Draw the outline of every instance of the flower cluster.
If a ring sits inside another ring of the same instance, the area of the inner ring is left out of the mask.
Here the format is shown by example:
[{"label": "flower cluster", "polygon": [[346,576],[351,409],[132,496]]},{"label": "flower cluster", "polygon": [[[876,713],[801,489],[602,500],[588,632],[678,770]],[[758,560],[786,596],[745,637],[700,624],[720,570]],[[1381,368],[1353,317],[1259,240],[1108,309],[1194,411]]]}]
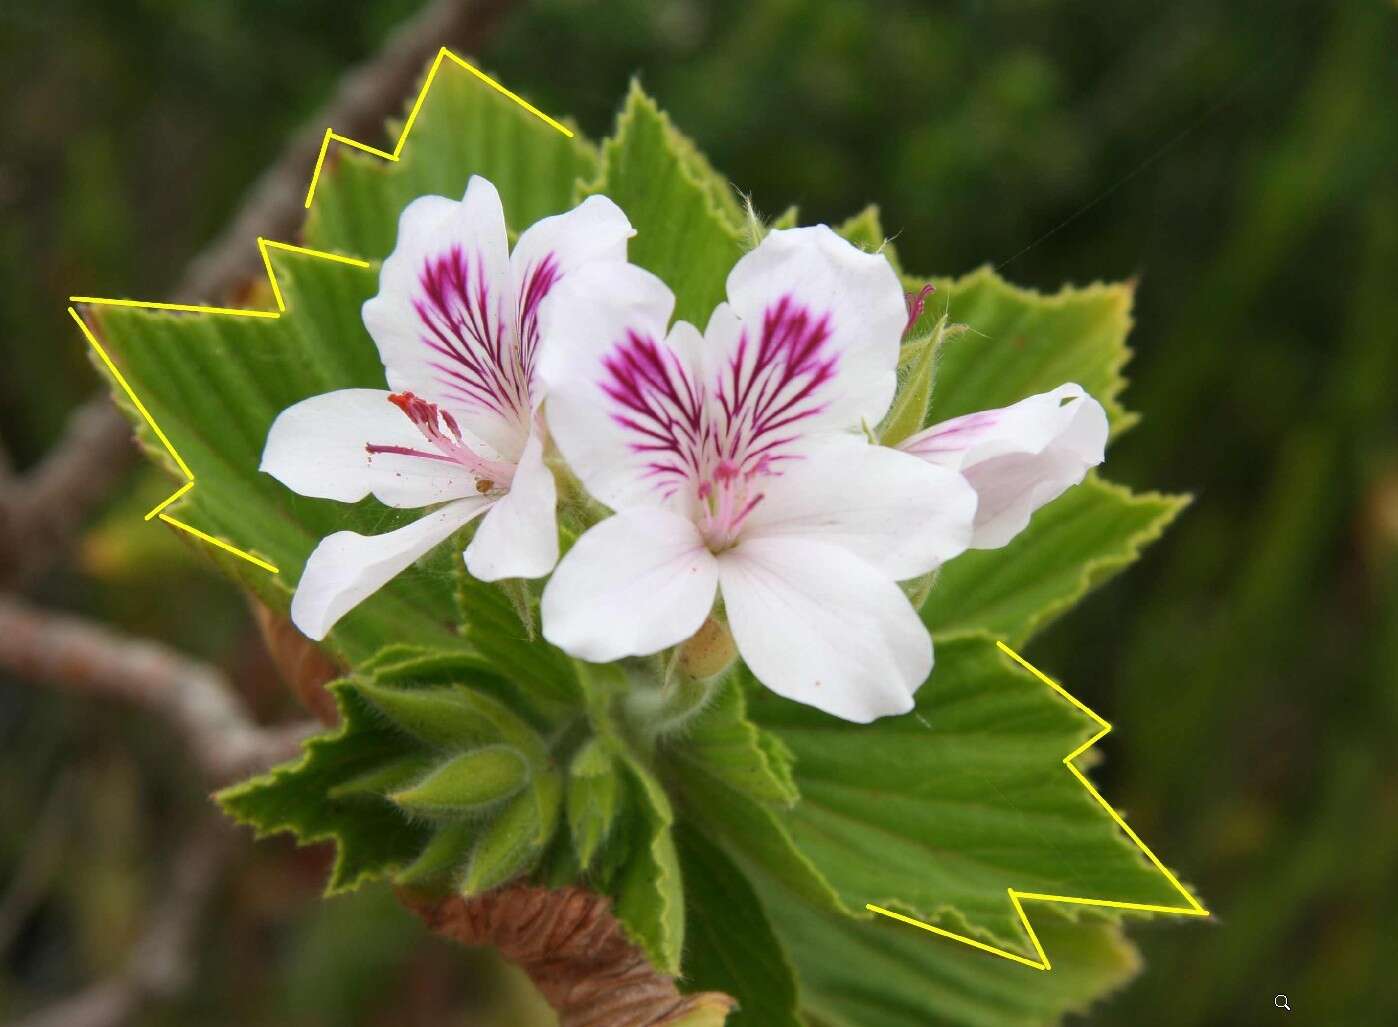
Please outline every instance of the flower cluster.
[{"label": "flower cluster", "polygon": [[[663,281],[625,260],[631,225],[617,205],[600,195],[524,231],[510,252],[500,198],[490,182],[475,176],[461,202],[431,196],[417,199],[403,211],[395,249],[382,267],[379,293],[363,306],[391,390],[350,389],[312,397],[282,412],[269,432],[261,468],[301,495],[355,503],[371,494],[387,506],[435,509],[410,525],[375,537],[344,531],[325,537],[308,560],[292,604],[292,620],[309,637],[320,640],[343,615],[428,551],[480,517],[464,556],[467,572],[481,580],[548,578],[540,603],[544,638],[577,658],[598,663],[652,654],[686,642],[713,617],[726,622],[741,657],[758,681],[782,695],[856,722],[907,711],[934,663],[931,639],[900,583],[923,577],[967,549],[1001,547],[1026,526],[1033,511],[1062,493],[1102,460],[1108,425],[1102,407],[1076,384],[934,425],[890,448],[871,439],[895,398],[900,345],[911,318],[900,281],[884,256],[861,251],[824,226],[773,231],[734,265],[726,295],[703,329],[671,318],[675,297]],[[589,526],[560,559],[555,472],[571,475],[612,514]]]}]

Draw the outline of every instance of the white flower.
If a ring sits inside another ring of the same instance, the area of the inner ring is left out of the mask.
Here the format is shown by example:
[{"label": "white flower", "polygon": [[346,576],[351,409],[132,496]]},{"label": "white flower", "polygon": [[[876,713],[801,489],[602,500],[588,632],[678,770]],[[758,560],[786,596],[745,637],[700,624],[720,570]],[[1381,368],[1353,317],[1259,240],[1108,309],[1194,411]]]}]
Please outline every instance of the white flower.
[{"label": "white flower", "polygon": [[1005,408],[975,412],[934,425],[903,441],[897,448],[942,467],[958,471],[969,480],[979,497],[971,548],[988,549],[1002,547],[1028,525],[1032,513],[1084,479],[1087,470],[1103,461],[1109,425],[1103,407],[1077,384],[1067,383],[1050,392],[1034,395]]},{"label": "white flower", "polygon": [[544,637],[577,657],[598,662],[657,652],[695,634],[721,593],[737,648],[755,676],[777,693],[858,722],[906,710],[933,665],[931,640],[897,581],[924,574],[963,550],[970,539],[976,495],[960,474],[864,441],[855,431],[878,422],[891,403],[907,309],[897,277],[883,257],[861,252],[823,226],[774,232],[736,264],[727,281],[728,302],[717,307],[704,334],[683,321],[666,330],[675,300],[662,281],[630,264],[586,267],[560,286],[545,313],[550,335],[539,366],[549,391],[547,417],[557,446],[591,493],[617,513],[586,532],[560,562],[543,595]]},{"label": "white flower", "polygon": [[371,494],[388,506],[408,509],[446,504],[401,529],[370,537],[343,530],[323,539],[306,563],[291,606],[292,621],[309,637],[320,640],[343,615],[473,518],[486,514],[464,556],[469,573],[483,580],[546,575],[558,559],[554,481],[544,462],[537,412],[543,394],[535,375],[541,301],[567,276],[588,263],[622,263],[632,228],[621,210],[605,197],[593,196],[569,212],[542,220],[524,232],[510,254],[502,205],[493,184],[473,176],[461,202],[437,196],[418,197],[401,214],[395,250],[382,265],[379,293],[364,304],[362,314],[393,390],[348,389],[309,398],[281,412],[269,432],[260,467],[301,495],[353,503]]}]

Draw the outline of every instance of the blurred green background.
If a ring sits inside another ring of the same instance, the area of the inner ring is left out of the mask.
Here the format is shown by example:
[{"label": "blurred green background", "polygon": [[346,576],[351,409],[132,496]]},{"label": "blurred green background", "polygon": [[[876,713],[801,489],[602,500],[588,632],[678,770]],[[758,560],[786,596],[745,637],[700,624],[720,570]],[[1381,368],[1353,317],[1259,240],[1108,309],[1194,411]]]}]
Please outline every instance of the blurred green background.
[{"label": "blurred green background", "polygon": [[[1114,479],[1195,494],[1195,504],[1142,562],[1050,631],[1029,653],[1116,725],[1095,776],[1141,834],[1202,893],[1218,922],[1153,921],[1132,930],[1148,961],[1136,985],[1094,1010],[1091,1023],[1196,1025],[1276,1023],[1272,995],[1285,991],[1298,1023],[1398,1023],[1398,942],[1398,411],[1398,11],[1391,2],[975,0],[930,4],[805,0],[545,0],[512,8],[476,56],[511,87],[600,137],[634,73],[721,168],[769,216],[797,202],[805,221],[838,220],[875,201],[908,269],[954,274],[989,262],[1014,281],[1047,289],[1100,278],[1138,281],[1130,405],[1145,417],[1109,454]],[[416,3],[246,0],[8,0],[0,15],[0,432],[17,467],[33,464],[97,383],[63,303],[71,291],[159,298],[346,68],[370,54]],[[139,715],[0,680],[0,1019],[7,1019],[123,965],[181,830],[203,799],[175,745]],[[243,856],[202,935],[191,997],[149,1009],[141,1024],[348,1025],[521,1022],[519,986],[488,961],[430,941],[382,892],[319,903],[320,856],[270,842]],[[96,516],[65,562],[33,594],[219,662],[266,716],[286,703],[239,596],[182,544],[135,516],[169,489],[143,466]]]}]

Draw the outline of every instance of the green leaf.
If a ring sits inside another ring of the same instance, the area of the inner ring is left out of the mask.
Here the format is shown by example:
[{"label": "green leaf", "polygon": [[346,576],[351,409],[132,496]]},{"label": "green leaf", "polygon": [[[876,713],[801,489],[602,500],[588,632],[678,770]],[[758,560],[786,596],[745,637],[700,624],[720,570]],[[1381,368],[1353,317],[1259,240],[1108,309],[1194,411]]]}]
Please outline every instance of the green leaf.
[{"label": "green leaf", "polygon": [[684,737],[664,748],[659,755],[684,803],[687,814],[716,837],[723,837],[736,851],[773,874],[784,879],[808,901],[821,908],[850,912],[830,885],[799,848],[776,810],[792,804],[797,798],[790,751],[782,741],[758,729],[747,717],[743,692],[731,681],[725,682],[708,709],[688,725]]},{"label": "green leaf", "polygon": [[782,213],[772,220],[769,226],[770,230],[793,228],[799,226],[799,209],[795,204],[786,208]]},{"label": "green leaf", "polygon": [[895,249],[886,236],[882,225],[879,206],[872,204],[834,228],[835,231],[850,242],[867,252],[883,254],[896,271],[900,268]]},{"label": "green leaf", "polygon": [[[1004,406],[1070,381],[1080,384],[1105,407],[1113,434],[1121,433],[1138,419],[1121,406],[1118,399],[1127,382],[1121,372],[1131,355],[1125,341],[1131,325],[1132,289],[1126,285],[1095,284],[1084,288],[1068,288],[1049,296],[1010,285],[987,267],[955,280],[936,280],[937,292],[929,301],[924,319],[946,312],[950,322],[967,324],[970,328],[942,348],[929,419],[931,424],[967,413]],[[922,286],[921,280],[904,278],[910,291]]]},{"label": "green leaf", "polygon": [[758,801],[790,806],[798,797],[791,771],[792,756],[778,738],[758,729],[747,716],[745,695],[734,679],[721,682],[703,713],[687,724],[682,739],[667,748],[665,756],[686,773],[710,776],[725,785]]},{"label": "green leaf", "polygon": [[456,605],[462,619],[466,638],[500,675],[516,683],[535,705],[556,714],[577,704],[582,698],[573,661],[560,650],[538,637],[531,637],[506,593],[497,585],[479,581],[468,574],[462,560],[457,559],[453,572],[456,584]]},{"label": "green leaf", "polygon": [[570,767],[566,796],[567,816],[577,858],[581,867],[587,868],[604,840],[608,837],[619,811],[622,785],[615,762],[597,738],[585,742],[575,756]]},{"label": "green leaf", "polygon": [[[456,761],[443,761],[442,753],[505,742],[532,763],[532,784],[524,793],[540,812],[539,825],[551,833],[557,819],[558,774],[548,770],[548,754],[536,731],[494,697],[469,689],[460,681],[490,682],[474,658],[451,653],[434,655],[396,646],[365,663],[375,674],[342,680],[329,686],[343,716],[336,730],[308,741],[303,758],[217,795],[227,813],[257,828],[259,835],[290,830],[301,843],[332,839],[338,848],[328,889],[330,893],[351,889],[363,881],[402,872],[417,881],[465,862],[474,835],[439,830],[440,825],[398,809],[386,794],[413,785],[422,792],[427,774],[434,788],[452,777],[456,792],[483,786]],[[425,806],[435,816],[442,816],[450,796],[421,795],[407,805]],[[471,810],[471,820],[479,826],[492,811]],[[420,680],[411,677],[414,666],[422,672]],[[530,838],[539,847],[549,839]]]},{"label": "green leaf", "polygon": [[[195,474],[196,487],[166,511],[197,528],[267,560],[281,570],[276,575],[204,543],[191,540],[274,609],[284,611],[306,557],[322,537],[342,528],[374,535],[398,527],[421,515],[415,511],[391,511],[371,499],[352,505],[299,497],[257,469],[268,429],[280,410],[310,396],[346,387],[386,387],[378,355],[359,318],[359,306],[378,289],[375,272],[290,253],[272,251],[288,313],[277,319],[159,313],[127,308],[93,307],[87,311],[117,365]],[[377,592],[342,621],[330,635],[326,644],[351,663],[390,643],[413,641],[439,650],[463,646],[453,629],[448,565],[461,558],[444,545]],[[136,424],[138,438],[155,460],[175,472],[158,441],[119,391],[116,396]]]},{"label": "green leaf", "polygon": [[683,875],[688,930],[684,966],[684,986],[687,991],[719,991],[736,998],[739,1009],[731,1013],[724,1027],[801,1027],[803,1022],[798,1014],[795,972],[774,932],[760,900],[741,870],[699,830],[682,823],[675,832]]},{"label": "green leaf", "polygon": [[1006,890],[1172,906],[1184,902],[1061,762],[1097,728],[1093,722],[982,638],[962,638],[938,644],[936,669],[917,694],[915,712],[857,727],[763,690],[751,703],[755,721],[778,734],[794,753],[801,803],[780,815],[796,846],[831,884],[847,906],[861,911],[870,902],[1033,956]]},{"label": "green leaf", "polygon": [[514,795],[528,783],[531,775],[530,766],[521,753],[510,746],[494,745],[456,755],[439,764],[409,787],[395,792],[388,798],[409,813],[429,817],[459,817],[472,814]]},{"label": "green leaf", "polygon": [[628,778],[628,798],[637,827],[624,843],[629,849],[614,892],[616,914],[630,938],[644,950],[653,964],[664,972],[676,975],[679,971],[686,927],[681,874],[672,834],[674,816],[666,791],[649,771],[631,756],[624,756],[622,763]]},{"label": "green leaf", "polygon": [[1189,500],[1157,493],[1138,494],[1093,476],[1034,514],[1030,526],[1006,546],[995,550],[970,550],[943,567],[921,613],[936,639],[974,632],[986,632],[1017,648],[1054,618],[1073,606],[1089,591],[1133,563],[1147,544],[1157,539]]},{"label": "green leaf", "polygon": [[772,925],[798,971],[802,1006],[812,1023],[825,1027],[983,1027],[1041,1027],[1058,1023],[1068,1012],[1085,1012],[1095,1000],[1125,984],[1139,970],[1140,958],[1117,926],[1099,922],[1073,922],[1042,906],[1034,911],[1036,930],[1054,962],[1051,972],[1034,970],[890,920],[859,921],[823,913],[794,897],[776,878],[760,876],[757,889]]},{"label": "green leaf", "polygon": [[330,685],[342,715],[338,729],[307,741],[302,758],[220,792],[215,798],[230,816],[255,828],[258,838],[284,831],[292,832],[301,845],[329,839],[336,843],[336,858],[327,886],[327,894],[347,891],[411,861],[420,852],[430,833],[427,827],[408,821],[379,794],[335,794],[347,782],[362,782],[365,776],[399,767],[416,755],[411,741],[387,725],[347,680]]},{"label": "green leaf", "polygon": [[638,234],[629,242],[629,261],[658,275],[676,294],[675,318],[692,322],[702,329],[716,305],[724,300],[726,276],[743,249],[745,215],[731,192],[688,140],[676,130],[667,117],[634,82],[618,119],[615,135],[602,144],[601,174],[585,191],[606,194],[626,212]]},{"label": "green leaf", "polygon": [[[308,247],[343,252],[370,259],[382,259],[393,249],[400,211],[415,197],[433,194],[459,200],[472,173],[489,178],[500,191],[509,226],[517,233],[541,218],[570,208],[577,179],[595,176],[597,161],[595,149],[578,136],[570,139],[451,61],[443,61],[418,113],[399,161],[392,163],[334,143],[326,172],[319,181],[305,232]],[[399,130],[395,124],[388,134],[395,139]]]}]

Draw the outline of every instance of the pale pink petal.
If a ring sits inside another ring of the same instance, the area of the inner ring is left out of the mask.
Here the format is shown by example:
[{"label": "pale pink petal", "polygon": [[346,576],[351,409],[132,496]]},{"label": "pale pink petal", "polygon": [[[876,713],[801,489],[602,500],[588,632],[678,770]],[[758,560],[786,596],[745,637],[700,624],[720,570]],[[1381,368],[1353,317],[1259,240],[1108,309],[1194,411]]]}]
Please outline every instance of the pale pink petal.
[{"label": "pale pink petal", "polygon": [[526,445],[508,490],[485,515],[465,553],[466,566],[471,575],[483,581],[493,581],[505,578],[537,578],[548,574],[557,561],[559,548],[556,518],[556,488],[553,475],[543,460],[543,442],[536,431]]},{"label": "pale pink petal", "polygon": [[666,505],[695,473],[706,419],[703,393],[692,372],[702,340],[695,328],[679,321],[667,337],[665,328],[673,307],[673,295],[657,277],[630,264],[591,264],[579,269],[559,284],[545,309],[545,342],[539,370],[548,392],[546,415],[554,438],[565,459],[593,496],[615,510],[637,505]]},{"label": "pale pink petal", "polygon": [[851,438],[828,441],[763,483],[764,496],[745,522],[742,538],[791,537],[815,539],[848,550],[896,581],[927,573],[965,550],[970,540],[977,501],[976,493],[961,475],[894,450]]},{"label": "pale pink petal", "polygon": [[[521,344],[521,360],[527,375],[532,378],[540,340],[539,316],[542,303],[561,279],[587,262],[623,262],[626,258],[626,240],[636,234],[622,210],[607,197],[594,194],[570,211],[540,220],[521,234],[511,255],[512,276],[518,290],[517,313]],[[536,390],[534,398],[536,407],[543,391]]]},{"label": "pale pink petal", "polygon": [[754,437],[746,446],[766,445],[785,434],[826,430],[858,430],[862,423],[877,424],[890,405],[895,389],[898,352],[908,313],[900,281],[884,256],[862,252],[825,226],[774,231],[736,263],[727,280],[729,310],[719,309],[706,332],[706,345],[718,373],[716,385],[728,415],[741,432]]},{"label": "pale pink petal", "polygon": [[530,401],[527,376],[520,357],[516,316],[516,290],[510,266],[503,209],[493,184],[473,175],[460,203],[436,195],[417,198],[402,211],[396,247],[382,265],[379,293],[364,304],[361,316],[376,344],[391,388],[411,392],[449,408],[468,429],[513,460],[527,438]]},{"label": "pale pink petal", "polygon": [[979,501],[971,547],[985,549],[1002,547],[1027,526],[1033,512],[1082,480],[1090,468],[1102,463],[1109,426],[1103,407],[1077,384],[1067,383],[1050,392],[1032,396],[1005,408],[976,412],[937,424],[903,441],[898,448],[940,466],[961,472],[976,490]]},{"label": "pale pink petal", "polygon": [[488,507],[492,500],[481,496],[454,501],[402,528],[381,535],[365,536],[346,530],[324,537],[307,560],[291,604],[291,621],[309,638],[320,641],[344,615]]},{"label": "pale pink petal", "polygon": [[718,557],[720,585],[729,625],[742,658],[759,681],[778,694],[848,720],[864,723],[882,716],[907,712],[913,705],[912,695],[930,673],[933,660],[930,636],[900,588],[878,570],[843,549],[825,543],[795,538],[750,539]]},{"label": "pale pink petal", "polygon": [[574,656],[594,663],[653,653],[689,638],[698,630],[712,608],[717,584],[716,561],[700,539],[692,522],[668,511],[638,507],[618,514],[587,530],[561,560],[544,591],[541,607],[544,638]]},{"label": "pale pink petal", "polygon": [[433,448],[401,410],[389,402],[389,393],[381,390],[347,389],[311,397],[281,411],[269,431],[260,468],[300,495],[353,503],[371,494],[387,506],[420,507],[470,495],[475,492],[475,478],[465,468],[445,458]]}]

